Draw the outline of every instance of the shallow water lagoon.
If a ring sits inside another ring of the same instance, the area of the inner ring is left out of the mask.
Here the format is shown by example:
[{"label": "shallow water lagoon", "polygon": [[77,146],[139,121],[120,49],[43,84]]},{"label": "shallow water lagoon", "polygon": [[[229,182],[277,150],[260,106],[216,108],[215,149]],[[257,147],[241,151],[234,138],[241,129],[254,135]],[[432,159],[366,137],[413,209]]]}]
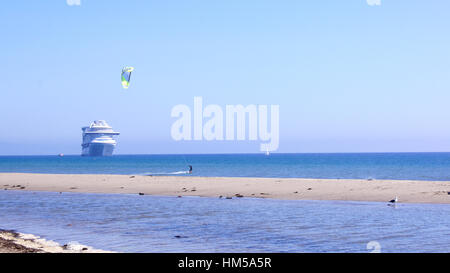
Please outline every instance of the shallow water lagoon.
[{"label": "shallow water lagoon", "polygon": [[31,233],[63,244],[75,241],[100,249],[122,252],[369,252],[373,250],[367,243],[374,241],[379,245],[381,252],[450,252],[450,205],[414,204],[398,204],[394,206],[376,202],[310,201],[293,201],[251,198],[239,198],[227,199],[196,197],[176,197],[144,196],[124,194],[97,194],[0,191],[0,228],[16,230],[23,233]]}]

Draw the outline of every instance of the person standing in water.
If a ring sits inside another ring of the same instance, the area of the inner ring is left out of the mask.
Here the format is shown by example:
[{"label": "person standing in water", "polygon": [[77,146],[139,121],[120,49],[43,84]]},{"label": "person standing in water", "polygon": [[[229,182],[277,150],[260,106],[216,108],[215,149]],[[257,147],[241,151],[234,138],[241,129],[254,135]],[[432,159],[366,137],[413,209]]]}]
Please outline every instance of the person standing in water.
[{"label": "person standing in water", "polygon": [[193,169],[191,165],[187,165],[189,166],[189,170],[188,173],[191,174]]}]

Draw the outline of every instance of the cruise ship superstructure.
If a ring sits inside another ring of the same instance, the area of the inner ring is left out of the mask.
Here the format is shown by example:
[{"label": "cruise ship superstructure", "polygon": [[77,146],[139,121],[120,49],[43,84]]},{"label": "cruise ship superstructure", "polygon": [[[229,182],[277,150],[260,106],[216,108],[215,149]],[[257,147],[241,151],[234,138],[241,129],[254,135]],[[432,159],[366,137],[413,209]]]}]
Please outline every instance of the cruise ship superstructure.
[{"label": "cruise ship superstructure", "polygon": [[103,120],[99,120],[91,123],[90,126],[84,127],[82,129],[82,156],[111,156],[118,142],[113,138],[121,133],[115,131]]}]

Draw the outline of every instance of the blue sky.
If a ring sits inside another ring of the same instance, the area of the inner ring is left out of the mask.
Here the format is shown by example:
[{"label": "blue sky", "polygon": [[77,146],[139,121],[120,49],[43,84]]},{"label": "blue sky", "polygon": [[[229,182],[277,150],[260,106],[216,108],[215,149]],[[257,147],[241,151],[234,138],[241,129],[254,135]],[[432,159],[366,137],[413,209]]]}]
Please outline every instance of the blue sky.
[{"label": "blue sky", "polygon": [[[0,49],[2,83],[0,103],[0,154],[80,154],[81,127],[96,119],[105,119],[121,134],[116,152],[121,154],[259,152],[259,141],[174,142],[169,133],[175,119],[170,116],[171,108],[178,104],[193,105],[193,96],[202,96],[205,104],[269,104],[280,104],[280,143],[278,152],[395,152],[450,151],[450,107],[450,36],[449,1],[382,0],[380,6],[369,6],[365,0],[327,1],[220,0],[124,1],[81,0],[81,6],[68,6],[66,0],[4,2],[0,11],[0,26],[2,30]],[[120,82],[120,72],[123,66],[135,66],[130,90],[122,90]]]}]

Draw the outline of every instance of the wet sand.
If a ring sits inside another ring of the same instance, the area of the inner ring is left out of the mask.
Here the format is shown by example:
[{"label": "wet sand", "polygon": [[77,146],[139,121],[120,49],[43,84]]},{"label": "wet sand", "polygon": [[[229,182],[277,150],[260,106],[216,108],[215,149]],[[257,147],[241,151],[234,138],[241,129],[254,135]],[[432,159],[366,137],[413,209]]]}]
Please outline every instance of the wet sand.
[{"label": "wet sand", "polygon": [[288,178],[244,178],[222,177],[168,176],[103,175],[63,174],[0,173],[0,189],[7,190],[19,190],[65,192],[94,193],[121,193],[147,195],[178,196],[192,196],[234,198],[245,197],[270,198],[294,200],[332,200],[355,201],[376,201],[385,202],[398,196],[399,203],[439,203],[450,204],[450,181],[420,181],[398,180],[368,180],[346,179],[310,179]]}]

